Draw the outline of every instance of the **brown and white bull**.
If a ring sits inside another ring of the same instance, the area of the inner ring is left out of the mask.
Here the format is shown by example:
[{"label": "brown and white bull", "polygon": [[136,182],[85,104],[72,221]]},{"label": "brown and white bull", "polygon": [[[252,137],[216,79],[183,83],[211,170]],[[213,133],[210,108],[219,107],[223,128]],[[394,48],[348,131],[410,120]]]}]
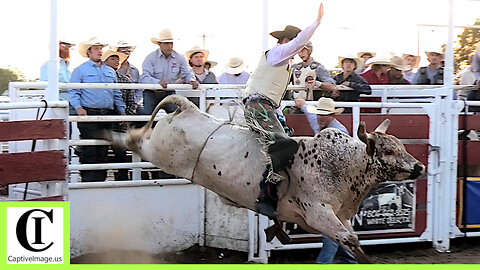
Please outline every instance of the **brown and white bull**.
[{"label": "brown and white bull", "polygon": [[[286,170],[287,180],[282,181],[278,187],[278,220],[295,223],[310,233],[322,233],[334,240],[362,261],[367,259],[360,247],[358,239],[354,233],[349,221],[357,212],[362,200],[372,187],[381,182],[396,180],[415,179],[425,170],[424,166],[407,152],[399,140],[393,136],[384,134],[390,121],[386,120],[373,133],[366,133],[364,123],[360,125],[358,132],[359,141],[335,129],[325,129],[314,137],[298,137],[299,149]],[[172,95],[164,99],[158,106],[152,117],[166,104],[174,104],[179,107],[176,111],[159,120],[155,128],[151,130],[152,120],[142,129],[129,130],[126,135],[113,135],[114,143],[127,147],[168,173],[188,179],[211,190],[235,205],[255,211],[255,201],[259,191],[259,185],[267,162],[258,140],[259,135],[247,128],[231,124],[202,112],[192,103],[182,96]]]}]

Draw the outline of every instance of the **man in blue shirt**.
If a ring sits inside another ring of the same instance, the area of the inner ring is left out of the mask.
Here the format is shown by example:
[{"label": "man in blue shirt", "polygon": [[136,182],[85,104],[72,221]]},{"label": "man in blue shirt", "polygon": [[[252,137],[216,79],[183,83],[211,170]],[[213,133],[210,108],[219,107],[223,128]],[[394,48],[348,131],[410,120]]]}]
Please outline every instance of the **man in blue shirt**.
[{"label": "man in blue shirt", "polygon": [[[59,82],[64,83],[69,83],[71,78],[71,73],[69,69],[70,52],[70,48],[76,44],[68,42],[63,39],[59,40]],[[40,70],[40,81],[48,81],[48,60],[42,66]],[[64,89],[60,89],[59,94],[59,100],[68,100],[68,90]],[[70,105],[70,114],[74,113],[73,109]]]},{"label": "man in blue shirt", "polygon": [[[69,92],[70,103],[76,111],[79,116],[94,115],[100,115],[125,114],[125,104],[123,100],[121,91],[117,89],[71,89]],[[72,72],[71,83],[117,83],[116,73],[113,69],[102,62],[103,49],[107,44],[101,43],[96,37],[89,40],[79,44],[78,52],[84,57],[89,58],[89,60],[78,67]],[[106,163],[108,146],[84,146],[79,154],[80,162],[84,164]],[[79,122],[78,125],[81,139],[102,139],[101,130],[112,130],[112,123],[104,122]],[[101,181],[105,181],[106,177],[106,170],[92,170],[88,171],[81,171],[82,182]]]},{"label": "man in blue shirt", "polygon": [[[303,110],[312,129],[316,135],[322,130],[326,128],[335,128],[346,134],[349,134],[347,128],[335,118],[335,115],[340,114],[344,111],[344,108],[339,108],[335,109],[334,100],[323,97],[318,100],[318,107],[307,106],[304,99],[295,99],[295,105]],[[357,263],[353,256],[328,237],[324,236],[323,239],[323,247],[317,259],[317,264],[331,264],[336,256],[342,263],[353,264]]]},{"label": "man in blue shirt", "polygon": [[[168,84],[183,83],[187,83],[191,84],[193,89],[197,89],[199,85],[195,78],[193,73],[190,69],[183,55],[180,54],[173,50],[173,36],[170,30],[165,29],[160,32],[159,38],[152,38],[151,41],[155,44],[159,45],[159,49],[147,55],[142,65],[143,73],[140,79],[140,83],[151,84],[159,84],[166,89]],[[174,91],[158,90],[144,90],[144,112],[147,114],[151,114],[160,101],[164,99],[165,97],[174,93]],[[165,109],[167,113],[173,112],[177,107],[173,105],[167,105]]]}]

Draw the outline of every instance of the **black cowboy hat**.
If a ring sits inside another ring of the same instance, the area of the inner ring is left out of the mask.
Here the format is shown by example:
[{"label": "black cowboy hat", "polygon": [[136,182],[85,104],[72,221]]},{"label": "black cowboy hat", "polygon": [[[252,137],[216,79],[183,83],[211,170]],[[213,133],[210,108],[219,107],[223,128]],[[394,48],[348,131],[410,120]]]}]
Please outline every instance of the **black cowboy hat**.
[{"label": "black cowboy hat", "polygon": [[291,25],[287,25],[283,31],[275,31],[270,33],[270,35],[271,35],[279,40],[281,40],[285,37],[291,40],[295,38],[301,30],[301,29]]}]

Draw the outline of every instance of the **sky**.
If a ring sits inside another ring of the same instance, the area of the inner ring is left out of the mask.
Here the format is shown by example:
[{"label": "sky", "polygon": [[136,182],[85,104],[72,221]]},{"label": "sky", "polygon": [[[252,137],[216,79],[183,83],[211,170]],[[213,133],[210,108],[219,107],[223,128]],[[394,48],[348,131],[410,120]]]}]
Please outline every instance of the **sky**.
[{"label": "sky", "polygon": [[[202,35],[206,35],[204,47],[210,51],[209,59],[220,63],[211,70],[218,76],[224,71],[224,66],[230,57],[239,57],[245,60],[248,72],[254,70],[260,54],[265,48],[263,0],[205,0],[201,1],[185,0],[114,0],[58,0],[58,34],[78,43],[95,36],[112,45],[121,39],[137,45],[129,61],[140,69],[146,55],[159,47],[150,41],[152,37],[158,37],[160,29],[169,28],[175,37],[174,50],[182,54],[195,45],[203,46]],[[401,1],[387,0],[323,0],[325,15],[311,40],[313,44],[313,58],[330,69],[335,66],[340,56],[360,51],[393,52],[398,55],[420,51],[422,63],[426,63],[425,50],[438,48],[447,41],[447,28],[418,26],[418,24],[448,25],[448,0],[405,0]],[[1,36],[0,49],[0,68],[17,68],[30,80],[38,78],[41,65],[49,58],[50,20],[50,0],[16,0],[2,2],[0,13]],[[266,24],[268,32],[283,30],[288,23],[302,29],[312,24],[316,18],[321,1],[307,0],[266,0],[268,8]],[[472,25],[480,16],[480,0],[455,0],[454,25]],[[86,61],[74,48],[71,52],[71,70]],[[267,37],[268,47],[273,47],[277,41],[274,37]],[[462,29],[455,29],[455,36],[460,33]],[[295,62],[301,61],[296,57]]]}]

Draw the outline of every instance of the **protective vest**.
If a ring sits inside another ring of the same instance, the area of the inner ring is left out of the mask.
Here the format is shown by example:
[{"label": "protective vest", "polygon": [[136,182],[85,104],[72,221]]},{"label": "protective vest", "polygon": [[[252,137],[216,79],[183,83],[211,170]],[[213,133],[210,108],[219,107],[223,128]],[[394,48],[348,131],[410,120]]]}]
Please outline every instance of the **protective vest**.
[{"label": "protective vest", "polygon": [[[316,78],[316,69],[319,65],[319,63],[314,61],[310,64],[311,65],[305,66],[301,63],[294,65],[293,72],[293,84],[296,85],[305,86],[306,84],[307,77],[311,77],[315,82]],[[294,98],[302,98],[308,100],[313,100],[313,92],[314,91],[306,89],[308,90],[299,90],[294,92],[293,95]]]},{"label": "protective vest", "polygon": [[417,85],[442,85],[443,83],[443,77],[444,69],[443,67],[439,67],[436,74],[434,75],[433,82],[427,77],[427,67],[420,67],[418,71],[419,74],[417,82]]},{"label": "protective vest", "polygon": [[276,108],[279,107],[281,101],[286,91],[287,86],[289,82],[291,71],[291,67],[288,63],[281,66],[274,67],[269,64],[266,59],[266,52],[263,53],[255,70],[250,77],[246,84],[245,93],[246,97],[255,94],[259,94],[268,99]]}]

